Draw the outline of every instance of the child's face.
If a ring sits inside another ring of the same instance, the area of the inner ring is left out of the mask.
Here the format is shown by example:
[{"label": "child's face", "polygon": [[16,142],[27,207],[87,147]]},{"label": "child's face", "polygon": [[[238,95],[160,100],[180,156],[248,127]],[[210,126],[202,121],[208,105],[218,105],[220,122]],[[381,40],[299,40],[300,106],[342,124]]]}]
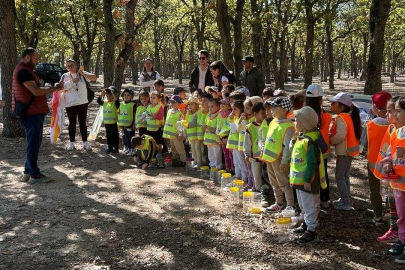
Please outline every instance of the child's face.
[{"label": "child's face", "polygon": [[265,110],[266,116],[267,118],[271,118],[273,117],[272,112],[272,106],[266,106]]},{"label": "child's face", "polygon": [[159,99],[157,95],[153,95],[153,93],[150,97],[151,104],[155,106],[156,105],[158,104],[160,100]]},{"label": "child's face", "polygon": [[213,98],[218,98],[218,93],[214,91],[210,91],[210,95],[211,94]]},{"label": "child's face", "polygon": [[179,103],[171,101],[170,104],[172,109],[178,109],[179,107]]},{"label": "child's face", "polygon": [[387,118],[390,124],[392,124],[396,125],[395,108],[395,104],[388,102],[387,105]]},{"label": "child's face", "polygon": [[144,106],[148,105],[149,101],[149,96],[141,96],[140,99],[141,104]]},{"label": "child's face", "polygon": [[395,116],[397,123],[398,126],[401,127],[405,125],[405,110],[400,107],[398,102],[396,102],[395,107]]},{"label": "child's face", "polygon": [[231,104],[223,104],[221,103],[220,107],[221,111],[228,111],[232,109],[230,105]]},{"label": "child's face", "polygon": [[142,149],[145,143],[145,139],[144,138],[141,142],[142,143],[134,148],[138,149]]},{"label": "child's face", "polygon": [[204,98],[204,96],[201,100],[201,104],[202,108],[204,108],[206,110],[210,109],[209,108],[209,100],[208,98]]},{"label": "child's face", "polygon": [[288,113],[289,112],[285,109],[279,106],[275,107],[271,107],[273,117],[277,118],[278,119],[285,119]]},{"label": "child's face", "polygon": [[125,102],[130,102],[131,101],[133,97],[130,93],[126,92],[123,94],[123,98]]},{"label": "child's face", "polygon": [[188,109],[190,113],[195,113],[198,109],[198,107],[199,105],[195,103],[189,103],[188,105]]},{"label": "child's face", "polygon": [[301,122],[297,120],[295,122],[295,127],[297,132],[303,132],[304,130],[304,128]]},{"label": "child's face", "polygon": [[242,113],[240,109],[237,107],[232,105],[232,112],[236,117],[240,117],[241,113]]},{"label": "child's face", "polygon": [[114,96],[112,94],[108,94],[108,92],[106,95],[108,102],[113,102],[114,100]]},{"label": "child's face", "polygon": [[211,113],[212,114],[217,112],[220,108],[220,106],[215,102],[209,102],[209,113]]},{"label": "child's face", "polygon": [[183,90],[183,92],[181,92],[177,95],[183,100],[187,99],[186,98],[186,94]]},{"label": "child's face", "polygon": [[263,102],[269,99],[270,97],[271,99],[271,95],[262,95]]},{"label": "child's face", "polygon": [[256,122],[260,123],[263,122],[264,118],[265,120],[266,115],[265,110],[261,110],[257,113],[254,113],[255,118]]},{"label": "child's face", "polygon": [[162,93],[164,89],[165,88],[161,85],[155,85],[155,90],[159,92],[160,93]]},{"label": "child's face", "polygon": [[339,102],[332,102],[331,105],[331,111],[338,114],[342,112],[343,108],[342,110],[342,107]]},{"label": "child's face", "polygon": [[252,114],[252,107],[254,107],[249,105],[251,104],[244,104],[244,110],[245,114],[250,115]]}]

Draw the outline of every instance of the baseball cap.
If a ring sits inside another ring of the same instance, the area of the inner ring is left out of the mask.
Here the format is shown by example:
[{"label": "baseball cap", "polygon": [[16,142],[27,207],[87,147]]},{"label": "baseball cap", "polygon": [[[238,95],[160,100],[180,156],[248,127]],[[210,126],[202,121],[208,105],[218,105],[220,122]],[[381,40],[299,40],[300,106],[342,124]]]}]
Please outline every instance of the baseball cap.
[{"label": "baseball cap", "polygon": [[343,104],[349,107],[352,107],[352,101],[349,95],[343,92],[339,92],[338,94],[333,97],[329,99],[329,101],[334,102],[338,102]]},{"label": "baseball cap", "polygon": [[246,96],[247,97],[251,96],[250,95],[250,92],[249,91],[246,87],[242,86],[239,87],[234,90],[241,90]]},{"label": "baseball cap", "polygon": [[388,101],[392,98],[392,95],[389,93],[385,91],[381,91],[376,93],[372,96],[372,102],[377,108],[381,109],[385,109]]},{"label": "baseball cap", "polygon": [[215,86],[210,86],[209,85],[208,90],[205,90],[209,93],[211,91],[213,91],[217,93],[218,93],[218,88]]},{"label": "baseball cap", "polygon": [[312,98],[319,97],[323,97],[324,95],[324,93],[322,87],[318,84],[313,84],[309,85],[306,91],[306,97],[314,97]]},{"label": "baseball cap", "polygon": [[299,121],[303,125],[306,130],[310,131],[314,129],[317,125],[319,120],[317,114],[314,109],[308,106],[305,106],[300,109],[293,112],[297,121]]},{"label": "baseball cap", "polygon": [[177,95],[173,95],[172,97],[171,95],[170,101],[173,102],[179,103],[183,103],[183,102],[179,96]]},{"label": "baseball cap", "polygon": [[287,97],[278,97],[271,101],[270,104],[271,106],[276,107],[282,107],[282,108],[287,110],[290,111],[292,107],[292,104],[289,98]]},{"label": "baseball cap", "polygon": [[250,55],[248,55],[244,57],[241,61],[247,61],[255,63],[254,62],[254,57]]},{"label": "baseball cap", "polygon": [[115,86],[109,86],[108,89],[110,89],[113,94],[116,94],[117,92],[117,90]]},{"label": "baseball cap", "polygon": [[199,102],[198,98],[194,97],[190,97],[187,102],[188,104],[193,103],[199,104],[200,106],[200,100]]},{"label": "baseball cap", "polygon": [[248,97],[248,99],[252,102],[253,106],[257,103],[262,102],[263,102],[263,99],[261,97],[257,96],[251,96],[253,97]]}]

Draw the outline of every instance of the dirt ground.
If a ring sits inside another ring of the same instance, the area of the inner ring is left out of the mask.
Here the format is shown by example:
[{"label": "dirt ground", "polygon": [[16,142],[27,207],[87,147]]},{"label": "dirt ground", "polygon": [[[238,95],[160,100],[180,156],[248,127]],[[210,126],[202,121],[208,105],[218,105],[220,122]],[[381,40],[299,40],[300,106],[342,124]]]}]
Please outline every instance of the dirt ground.
[{"label": "dirt ground", "polygon": [[[352,195],[355,202],[355,212],[343,212],[332,209],[320,212],[318,233],[319,241],[303,247],[293,242],[279,243],[274,221],[277,216],[268,214],[256,215],[245,214],[240,208],[231,206],[218,186],[212,182],[199,179],[199,173],[182,168],[175,168],[145,172],[135,168],[131,158],[118,154],[102,156],[99,142],[92,142],[93,150],[87,152],[77,143],[77,150],[69,152],[64,150],[68,137],[66,128],[55,146],[49,143],[49,115],[46,119],[43,144],[40,152],[39,165],[44,174],[52,176],[54,181],[47,184],[30,184],[17,181],[23,170],[25,147],[24,139],[0,138],[0,269],[199,269],[392,269],[402,269],[387,252],[391,244],[378,243],[375,239],[387,230],[388,226],[377,227],[372,223],[365,157],[360,155],[355,161],[352,168]],[[362,92],[363,83],[356,80],[336,80],[336,89],[345,91]],[[398,83],[392,84],[384,83],[384,89],[404,94],[405,77],[399,77]],[[331,198],[338,198],[334,176],[335,160],[331,160],[328,171],[331,181]],[[98,108],[97,102],[92,102],[89,113],[89,131]],[[287,89],[299,89],[299,84],[288,83]],[[3,129],[1,110],[0,111],[0,133]],[[168,88],[173,88],[176,84],[171,80]],[[94,87],[99,90],[101,83]],[[105,135],[103,126],[100,133]]]}]

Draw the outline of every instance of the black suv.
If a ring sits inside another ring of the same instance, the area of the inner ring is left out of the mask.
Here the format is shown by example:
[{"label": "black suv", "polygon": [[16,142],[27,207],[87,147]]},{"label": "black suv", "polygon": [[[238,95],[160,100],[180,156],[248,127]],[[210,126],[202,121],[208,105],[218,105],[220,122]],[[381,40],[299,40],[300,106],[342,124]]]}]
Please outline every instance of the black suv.
[{"label": "black suv", "polygon": [[41,86],[45,86],[45,83],[49,83],[53,84],[59,82],[61,75],[67,72],[69,72],[68,71],[55,64],[47,63],[40,63],[36,66],[35,71],[39,78]]}]

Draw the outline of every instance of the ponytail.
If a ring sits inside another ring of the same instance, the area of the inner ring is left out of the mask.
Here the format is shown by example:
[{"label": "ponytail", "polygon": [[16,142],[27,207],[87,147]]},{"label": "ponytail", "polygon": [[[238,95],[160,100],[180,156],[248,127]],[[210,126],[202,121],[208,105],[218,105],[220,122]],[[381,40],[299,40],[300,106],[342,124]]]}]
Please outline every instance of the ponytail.
[{"label": "ponytail", "polygon": [[353,124],[354,128],[354,132],[357,139],[360,139],[362,131],[361,119],[360,118],[360,113],[359,109],[355,106],[353,105],[351,109],[351,117]]}]

